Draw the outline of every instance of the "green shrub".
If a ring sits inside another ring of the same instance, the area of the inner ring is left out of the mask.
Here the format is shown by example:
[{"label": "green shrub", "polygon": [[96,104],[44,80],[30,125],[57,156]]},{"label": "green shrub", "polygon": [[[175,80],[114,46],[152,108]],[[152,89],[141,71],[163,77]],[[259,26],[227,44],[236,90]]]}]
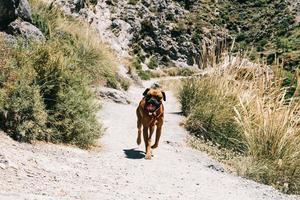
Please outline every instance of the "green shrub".
[{"label": "green shrub", "polygon": [[134,58],[132,62],[133,67],[137,70],[142,70],[141,59],[140,61],[139,57],[134,57]]},{"label": "green shrub", "polygon": [[106,86],[112,88],[117,89],[119,85],[119,83],[116,78],[116,75],[114,74],[109,73],[105,73],[104,76],[106,79]]},{"label": "green shrub", "polygon": [[133,67],[136,71],[139,77],[143,80],[149,80],[151,77],[151,71],[147,70],[145,72],[142,68],[141,61],[139,58],[140,57],[135,56],[137,57],[134,57],[131,63]]},{"label": "green shrub", "polygon": [[194,78],[189,78],[191,79],[184,80],[183,83],[182,88],[180,91],[179,96],[179,100],[181,105],[181,109],[184,115],[187,116],[190,114],[192,107],[196,103],[198,96],[198,81]]},{"label": "green shrub", "polygon": [[41,94],[40,88],[33,83],[36,77],[35,70],[31,67],[21,67],[26,64],[25,59],[15,60],[13,57],[25,58],[25,55],[17,50],[13,51],[7,47],[3,40],[0,39],[0,55],[3,56],[3,51],[10,52],[5,54],[5,56],[0,59],[6,60],[5,64],[0,66],[1,73],[0,78],[1,82],[0,87],[0,96],[1,100],[0,107],[0,128],[8,133],[13,138],[22,141],[30,141],[36,139],[48,139],[45,136],[46,130],[47,114],[45,110],[45,106]]},{"label": "green shrub", "polygon": [[194,74],[198,70],[190,69],[192,68],[182,67],[170,67],[166,68],[162,69],[162,70],[166,75],[171,76],[190,76]]},{"label": "green shrub", "polygon": [[196,80],[193,78],[184,81],[182,90],[180,92],[180,100],[183,113],[188,116],[186,127],[189,131],[197,136],[211,141],[220,146],[239,151],[244,151],[246,147],[245,147],[241,132],[239,127],[235,121],[234,114],[234,107],[237,103],[237,99],[231,94],[224,93],[223,84],[221,87],[215,78],[204,78],[200,80]]},{"label": "green shrub", "polygon": [[156,57],[154,56],[152,56],[149,61],[148,66],[150,69],[156,69],[158,66],[158,61]]},{"label": "green shrub", "polygon": [[37,27],[39,28],[46,38],[49,38],[51,33],[49,22],[48,20],[44,20],[46,19],[42,17],[37,13],[33,13],[32,16],[33,20],[33,24]]},{"label": "green shrub", "polygon": [[151,76],[151,72],[149,70],[143,71],[145,70],[137,70],[138,76],[143,80],[150,80]]},{"label": "green shrub", "polygon": [[76,145],[83,148],[87,148],[93,145],[102,132],[101,126],[97,120],[96,115],[99,107],[96,103],[95,97],[90,88],[90,84],[102,84],[117,88],[120,84],[116,77],[114,56],[97,38],[87,25],[64,16],[61,12],[54,8],[50,8],[39,2],[33,1],[33,12],[35,24],[40,27],[47,37],[47,41],[43,43],[26,42],[26,46],[21,39],[19,44],[12,46],[7,46],[0,37],[0,127],[12,137],[17,140],[29,142],[35,140],[42,140],[67,143]]},{"label": "green shrub", "polygon": [[74,144],[79,146],[83,148],[87,148],[91,145],[95,144],[96,139],[100,136],[102,130],[100,125],[96,118],[96,112],[98,111],[98,107],[95,103],[95,99],[92,93],[89,89],[88,81],[83,78],[80,74],[71,72],[67,72],[63,74],[60,85],[61,87],[57,94],[57,102],[49,112],[52,114],[49,118],[49,122],[53,128],[53,140],[61,142]]},{"label": "green shrub", "polygon": [[6,77],[1,88],[3,102],[0,108],[1,124],[1,128],[16,140],[24,141],[41,140],[74,144],[84,148],[94,144],[95,140],[99,137],[101,131],[101,127],[96,119],[97,105],[95,105],[94,97],[89,88],[91,81],[88,77],[83,75],[79,67],[72,68],[69,66],[70,62],[66,62],[67,58],[63,56],[63,52],[57,48],[56,44],[49,43],[47,44],[31,44],[28,48],[20,47],[13,49],[9,59],[4,71]]},{"label": "green shrub", "polygon": [[38,139],[48,140],[46,124],[47,120],[47,114],[45,110],[45,106],[39,90],[38,86],[31,86],[24,77],[23,77],[18,80],[19,82],[14,85],[14,89],[7,91],[6,97],[4,100],[4,104],[0,111],[0,119],[1,123],[0,128],[6,132],[14,139],[27,142]]},{"label": "green shrub", "polygon": [[121,77],[119,81],[122,88],[123,89],[126,91],[129,89],[131,83],[130,79],[122,77]]},{"label": "green shrub", "polygon": [[88,76],[81,73],[80,65],[74,68],[70,68],[69,63],[65,63],[66,57],[61,57],[61,51],[56,54],[53,51],[57,45],[52,46],[36,48],[37,50],[31,54],[31,61],[37,73],[37,78],[36,80],[42,91],[48,114],[48,125],[52,131],[51,140],[54,142],[61,142],[74,144],[84,148],[94,144],[95,140],[99,137],[101,130],[99,123],[97,123],[96,118],[97,106],[94,102],[94,98],[89,88],[92,79]]}]

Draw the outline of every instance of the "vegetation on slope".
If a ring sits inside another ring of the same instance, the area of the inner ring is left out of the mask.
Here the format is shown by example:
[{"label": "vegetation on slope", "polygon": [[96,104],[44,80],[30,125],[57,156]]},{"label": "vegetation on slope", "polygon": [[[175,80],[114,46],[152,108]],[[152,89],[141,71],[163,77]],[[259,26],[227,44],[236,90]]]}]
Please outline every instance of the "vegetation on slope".
[{"label": "vegetation on slope", "polygon": [[20,37],[19,43],[12,46],[5,43],[2,37],[0,43],[0,114],[1,128],[16,140],[29,142],[35,140],[42,140],[74,144],[84,148],[91,146],[100,135],[102,130],[100,125],[96,118],[96,113],[99,107],[96,103],[94,95],[90,87],[91,84],[105,84],[111,87],[120,87],[115,75],[115,69],[113,57],[107,48],[97,40],[97,36],[89,29],[88,25],[81,22],[77,22],[72,19],[65,16],[60,11],[53,7],[49,7],[37,1],[32,1],[33,9],[33,16],[35,25],[40,28],[48,40],[43,43],[36,43],[32,41],[25,41]]},{"label": "vegetation on slope", "polygon": [[183,82],[183,86],[180,92],[180,99],[183,112],[187,117],[186,127],[195,137],[203,139],[207,141],[212,141],[216,146],[238,152],[238,157],[234,158],[234,163],[231,163],[239,174],[263,183],[272,185],[284,192],[300,194],[300,148],[299,144],[300,140],[299,113],[300,109],[299,98],[296,96],[286,99],[286,93],[288,88],[282,88],[283,82],[281,74],[277,71],[273,71],[265,66],[256,66],[248,62],[236,63],[230,64],[226,69],[218,70],[204,78],[191,78]]},{"label": "vegetation on slope", "polygon": [[223,147],[242,152],[246,149],[243,139],[240,133],[240,128],[235,121],[233,107],[238,104],[238,100],[236,96],[236,88],[231,87],[230,83],[221,82],[228,85],[221,85],[219,82],[221,77],[217,76],[215,78],[209,77],[198,79],[194,79],[194,78],[183,81],[183,87],[180,93],[180,100],[183,112],[188,118],[186,122],[186,128],[197,136],[206,140],[210,140]]},{"label": "vegetation on slope", "polygon": [[[278,62],[282,63],[285,68],[289,70],[293,70],[300,66],[300,24],[296,22],[296,13],[291,11],[290,4],[287,0],[254,0],[250,1],[240,0],[224,0],[220,1],[200,0],[192,0],[188,1],[178,0],[173,0],[180,4],[175,4],[180,11],[186,9],[190,11],[183,14],[175,14],[170,5],[170,13],[164,17],[168,20],[163,20],[159,17],[153,18],[154,22],[146,20],[142,22],[142,27],[133,46],[133,53],[139,58],[138,62],[145,62],[145,57],[153,59],[155,54],[158,65],[167,67],[171,61],[175,61],[181,58],[190,65],[197,64],[200,68],[206,67],[205,54],[206,50],[216,51],[219,55],[223,48],[227,48],[234,42],[234,52],[242,52],[251,51],[251,59],[260,58],[270,64]],[[213,50],[211,45],[216,37],[217,45]],[[149,68],[155,68],[155,62],[149,62]],[[160,16],[156,12],[152,11],[154,16]],[[189,42],[189,47],[185,47],[186,42]],[[160,28],[155,24],[161,24]],[[136,7],[138,10],[141,6]]]},{"label": "vegetation on slope", "polygon": [[218,48],[227,48],[234,41],[235,43],[233,51],[238,52],[245,52],[249,58],[262,60],[268,64],[279,64],[293,73],[278,68],[278,66],[273,66],[273,71],[264,65],[254,65],[248,62],[235,62],[224,69],[216,69],[214,73],[204,77],[187,79],[183,83],[179,93],[183,114],[187,116],[186,127],[193,135],[194,146],[200,145],[202,150],[206,148],[198,141],[204,141],[215,146],[222,151],[229,149],[231,153],[220,153],[215,150],[209,150],[214,154],[220,154],[226,163],[230,164],[239,174],[263,183],[271,185],[287,193],[300,193],[300,153],[299,143],[300,139],[299,114],[299,79],[297,80],[297,69],[300,65],[300,25],[295,22],[295,14],[290,11],[288,2],[284,0],[262,0],[244,1],[240,0],[210,1],[203,0],[196,3],[191,11],[190,16],[186,19],[193,29],[192,33],[193,41],[200,45],[212,36],[221,37],[216,30],[215,26],[226,29],[234,40],[227,40],[228,44],[215,44],[209,47],[213,50],[207,54],[208,66],[216,66],[216,57]]},{"label": "vegetation on slope", "polygon": [[[295,22],[295,14],[289,8],[289,3],[285,0],[254,0],[250,1],[242,0],[228,0],[217,2],[206,1],[204,0],[198,2],[196,9],[193,10],[189,19],[194,27],[193,38],[200,43],[201,40],[207,29],[212,35],[215,25],[227,29],[230,35],[235,38],[236,44],[235,49],[236,51],[245,50],[252,51],[252,58],[257,57],[257,55],[267,60],[268,64],[272,64],[278,58],[283,64],[286,69],[292,70],[300,66],[300,24]],[[206,21],[209,17],[210,21]]]}]

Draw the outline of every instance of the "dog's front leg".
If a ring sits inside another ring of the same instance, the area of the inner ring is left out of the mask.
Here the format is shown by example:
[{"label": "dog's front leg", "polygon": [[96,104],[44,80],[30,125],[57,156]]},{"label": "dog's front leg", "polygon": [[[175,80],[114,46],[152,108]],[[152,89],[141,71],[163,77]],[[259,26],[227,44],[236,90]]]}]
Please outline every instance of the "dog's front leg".
[{"label": "dog's front leg", "polygon": [[150,148],[154,149],[158,147],[158,146],[161,135],[162,129],[163,121],[162,119],[158,121],[157,125],[156,136],[154,145]]},{"label": "dog's front leg", "polygon": [[146,143],[145,141],[146,149],[146,154],[145,158],[147,159],[151,159],[151,140],[154,130],[155,126],[151,126],[150,128],[149,126],[150,133],[148,137],[147,144]]},{"label": "dog's front leg", "polygon": [[151,147],[152,139],[151,141],[152,137],[152,136],[154,132],[155,126],[154,125],[150,127],[149,126],[150,133],[148,139],[148,144],[146,152],[147,152],[146,155],[146,159],[151,159]]},{"label": "dog's front leg", "polygon": [[151,159],[151,153],[149,143],[148,129],[150,129],[146,126],[143,126],[143,136],[145,144],[145,149],[146,153],[145,158],[147,159]]}]

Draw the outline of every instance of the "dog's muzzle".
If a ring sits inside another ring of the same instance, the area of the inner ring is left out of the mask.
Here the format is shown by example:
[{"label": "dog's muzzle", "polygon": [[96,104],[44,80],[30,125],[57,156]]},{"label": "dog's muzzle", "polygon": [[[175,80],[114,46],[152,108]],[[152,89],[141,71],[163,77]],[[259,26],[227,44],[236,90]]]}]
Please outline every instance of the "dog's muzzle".
[{"label": "dog's muzzle", "polygon": [[146,103],[145,107],[148,112],[154,112],[160,107],[161,103],[160,101],[154,98],[150,98],[150,99],[146,101]]}]

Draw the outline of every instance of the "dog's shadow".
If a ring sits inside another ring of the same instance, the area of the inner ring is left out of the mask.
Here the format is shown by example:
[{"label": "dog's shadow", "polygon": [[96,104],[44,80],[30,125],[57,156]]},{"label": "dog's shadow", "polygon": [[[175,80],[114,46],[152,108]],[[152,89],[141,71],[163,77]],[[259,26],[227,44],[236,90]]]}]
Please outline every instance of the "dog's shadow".
[{"label": "dog's shadow", "polygon": [[124,153],[126,156],[126,158],[133,159],[141,159],[145,157],[145,155],[144,151],[142,151],[138,150],[134,148],[132,149],[123,149]]}]

